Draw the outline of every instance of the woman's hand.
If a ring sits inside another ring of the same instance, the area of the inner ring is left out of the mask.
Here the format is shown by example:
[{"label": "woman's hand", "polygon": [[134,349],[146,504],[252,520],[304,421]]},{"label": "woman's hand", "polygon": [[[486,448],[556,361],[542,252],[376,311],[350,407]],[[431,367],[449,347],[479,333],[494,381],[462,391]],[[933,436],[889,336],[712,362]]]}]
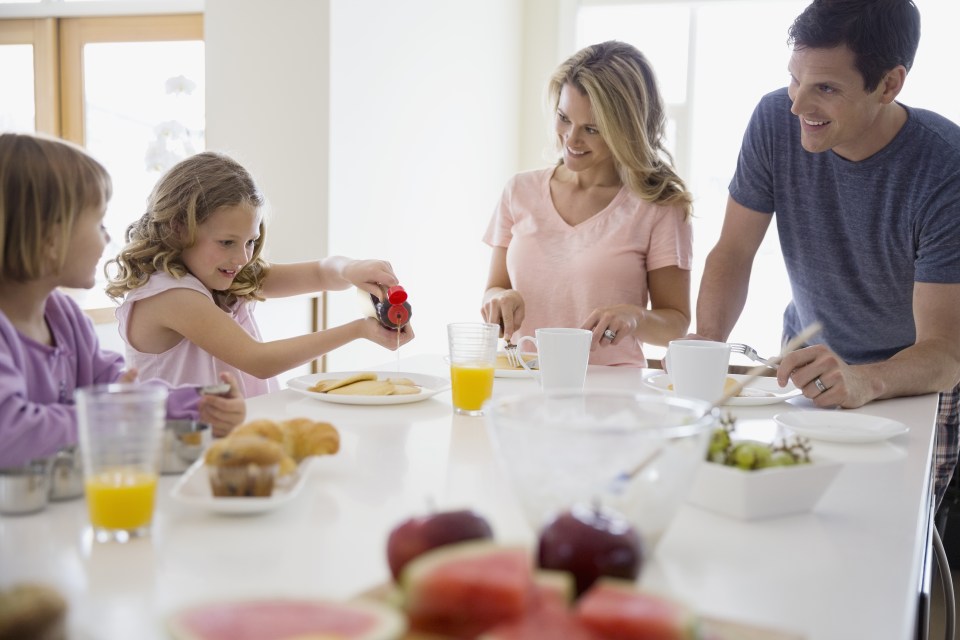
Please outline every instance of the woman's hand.
[{"label": "woman's hand", "polygon": [[[414,333],[410,324],[405,325],[399,332],[394,329],[388,329],[384,327],[376,320],[371,317],[356,321],[361,323],[361,330],[362,336],[368,340],[388,349],[394,351],[414,338]],[[398,332],[399,334],[399,344],[398,341]]]},{"label": "woman's hand", "polygon": [[593,310],[581,327],[592,331],[591,352],[601,347],[619,344],[625,340],[633,337],[642,321],[646,311],[636,305],[620,304]]},{"label": "woman's hand", "polygon": [[198,405],[200,422],[210,423],[214,437],[226,436],[236,426],[244,422],[246,415],[246,409],[245,400],[239,390],[236,380],[232,374],[223,371],[220,375],[221,381],[230,385],[230,390],[222,395],[202,395]]},{"label": "woman's hand", "polygon": [[502,336],[509,341],[515,333],[519,330],[525,315],[524,301],[521,295],[515,289],[502,289],[494,292],[488,292],[481,310],[482,316],[485,322],[501,325],[502,331]]},{"label": "woman's hand", "polygon": [[349,260],[342,268],[341,277],[354,286],[374,295],[379,299],[383,294],[379,285],[392,286],[399,285],[399,281],[393,270],[392,266],[389,262],[381,260]]}]

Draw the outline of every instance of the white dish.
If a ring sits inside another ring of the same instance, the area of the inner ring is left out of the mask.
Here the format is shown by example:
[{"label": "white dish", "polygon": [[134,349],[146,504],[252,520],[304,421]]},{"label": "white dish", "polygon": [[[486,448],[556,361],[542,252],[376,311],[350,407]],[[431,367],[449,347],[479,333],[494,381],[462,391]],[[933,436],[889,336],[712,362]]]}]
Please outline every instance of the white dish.
[{"label": "white dish", "polygon": [[811,463],[754,470],[746,470],[703,461],[688,497],[688,502],[706,509],[739,519],[750,520],[777,517],[807,512],[815,507],[843,465],[836,462],[815,462]]},{"label": "white dish", "polygon": [[[801,395],[802,391],[790,383],[784,388],[779,387],[776,377],[759,377],[750,382],[748,386],[743,389],[743,395],[732,398],[725,405],[732,406],[754,406],[774,404],[785,401],[791,398]],[[645,377],[643,381],[645,385],[663,393],[673,394],[673,390],[668,388],[671,383],[669,373],[655,373]],[[749,376],[737,374],[728,374],[728,377],[740,382]]]},{"label": "white dish", "polygon": [[320,400],[333,403],[357,405],[391,405],[418,402],[431,397],[442,391],[450,388],[450,383],[448,379],[430,375],[416,373],[376,371],[379,379],[394,378],[408,378],[421,387],[420,393],[414,394],[385,396],[369,395],[343,395],[314,392],[308,389],[318,381],[343,378],[362,372],[356,371],[347,372],[332,372],[312,374],[297,377],[288,381],[288,386],[298,392],[310,397]]},{"label": "white dish", "polygon": [[840,410],[810,410],[781,413],[774,416],[774,422],[789,429],[799,435],[812,439],[838,443],[871,443],[880,442],[908,432],[909,428],[902,423],[890,419]]},{"label": "white dish", "polygon": [[270,497],[217,497],[213,496],[203,458],[200,458],[183,473],[172,489],[170,494],[173,499],[188,506],[202,508],[221,514],[255,514],[274,510],[293,500],[299,493],[305,481],[305,477],[314,458],[309,458],[301,464],[294,477],[278,480]]},{"label": "white dish", "polygon": [[494,376],[497,378],[533,378],[536,372],[524,369],[500,368],[499,367],[494,369]]},{"label": "white dish", "polygon": [[[510,367],[505,352],[501,351],[497,353],[496,365],[494,371],[494,376],[500,378],[531,378],[535,376],[535,371],[531,371],[526,369]],[[536,353],[524,353],[523,356],[528,360],[537,358]]]}]

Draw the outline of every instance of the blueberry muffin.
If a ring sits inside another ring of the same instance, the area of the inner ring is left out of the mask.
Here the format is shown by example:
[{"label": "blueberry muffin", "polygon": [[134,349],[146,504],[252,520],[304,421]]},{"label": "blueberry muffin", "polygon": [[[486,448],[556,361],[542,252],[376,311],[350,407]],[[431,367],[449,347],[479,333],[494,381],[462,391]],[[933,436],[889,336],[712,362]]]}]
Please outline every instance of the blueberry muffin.
[{"label": "blueberry muffin", "polygon": [[279,444],[258,436],[236,436],[222,439],[215,442],[208,448],[204,458],[213,495],[219,497],[267,497],[272,495],[274,484],[284,452]]}]

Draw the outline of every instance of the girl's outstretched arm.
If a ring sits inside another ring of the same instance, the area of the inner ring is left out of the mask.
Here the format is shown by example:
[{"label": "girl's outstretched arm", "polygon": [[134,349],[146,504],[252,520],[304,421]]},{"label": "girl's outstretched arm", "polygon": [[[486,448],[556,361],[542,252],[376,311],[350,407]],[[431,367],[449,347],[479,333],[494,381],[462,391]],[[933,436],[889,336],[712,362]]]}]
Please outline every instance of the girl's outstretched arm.
[{"label": "girl's outstretched arm", "polygon": [[355,260],[340,256],[331,256],[318,261],[284,264],[271,264],[263,281],[262,294],[268,298],[284,297],[328,290],[341,290],[354,286],[379,296],[381,291],[378,285],[394,286],[400,284],[390,263],[382,260]]},{"label": "girl's outstretched arm", "polygon": [[[187,289],[172,289],[137,302],[132,315],[132,321],[147,323],[139,329],[157,335],[168,334],[178,341],[181,337],[187,339],[215,357],[247,373],[260,378],[269,378],[308,362],[330,351],[359,338],[367,339],[389,349],[397,349],[397,333],[383,328],[377,321],[371,318],[358,319],[338,327],[280,340],[261,342],[253,338],[228,315],[201,293]],[[406,344],[414,335],[408,325],[400,334],[400,344]]]}]

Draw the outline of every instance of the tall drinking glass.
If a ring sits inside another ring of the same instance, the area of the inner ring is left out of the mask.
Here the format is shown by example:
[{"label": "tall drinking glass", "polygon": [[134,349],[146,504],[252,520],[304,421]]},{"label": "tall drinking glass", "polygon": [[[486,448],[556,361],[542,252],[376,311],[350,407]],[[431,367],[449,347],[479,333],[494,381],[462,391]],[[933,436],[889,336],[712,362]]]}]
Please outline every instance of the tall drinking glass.
[{"label": "tall drinking glass", "polygon": [[460,415],[475,416],[483,415],[481,408],[484,402],[491,397],[492,393],[499,325],[487,323],[453,323],[448,325],[448,331],[451,377],[452,400],[455,412]]},{"label": "tall drinking glass", "polygon": [[149,534],[153,515],[166,410],[167,389],[161,386],[125,384],[110,384],[78,389],[76,393],[79,438],[84,467],[84,483],[90,521],[98,541],[125,541]]}]

